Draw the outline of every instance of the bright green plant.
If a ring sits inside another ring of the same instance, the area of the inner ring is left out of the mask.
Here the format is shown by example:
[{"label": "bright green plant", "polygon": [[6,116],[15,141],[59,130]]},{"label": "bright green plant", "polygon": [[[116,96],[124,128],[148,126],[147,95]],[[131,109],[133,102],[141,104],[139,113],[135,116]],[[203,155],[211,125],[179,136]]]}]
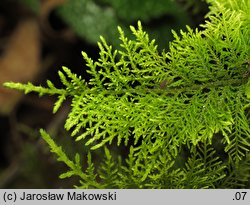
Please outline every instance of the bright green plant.
[{"label": "bright green plant", "polygon": [[[85,146],[92,147],[86,157],[77,152],[74,159],[70,159],[45,130],[40,131],[41,135],[61,162],[65,163],[70,169],[59,177],[63,178],[79,176],[79,188],[249,188],[250,166],[250,131],[249,122],[250,90],[249,72],[250,68],[250,1],[246,0],[239,1],[233,0],[207,0],[211,5],[203,31],[188,29],[187,33],[182,31],[180,36],[173,32],[175,40],[170,43],[168,52],[159,53],[154,41],[149,39],[148,34],[143,31],[140,21],[137,28],[130,27],[136,40],[130,40],[125,37],[123,30],[119,27],[121,50],[113,50],[102,37],[98,45],[100,49],[100,55],[98,61],[93,61],[86,53],[82,53],[86,62],[87,70],[91,77],[89,81],[85,81],[82,76],[75,75],[67,68],[63,66],[63,71],[59,71],[59,76],[65,88],[56,88],[51,81],[47,80],[47,87],[9,82],[5,86],[26,92],[36,92],[40,95],[57,95],[58,99],[55,104],[53,112],[57,111],[66,98],[72,99],[71,110],[65,123],[65,127],[77,141],[86,140]],[[104,152],[101,163],[95,164],[92,157],[96,149]],[[126,147],[129,153],[118,152],[121,147]]]}]

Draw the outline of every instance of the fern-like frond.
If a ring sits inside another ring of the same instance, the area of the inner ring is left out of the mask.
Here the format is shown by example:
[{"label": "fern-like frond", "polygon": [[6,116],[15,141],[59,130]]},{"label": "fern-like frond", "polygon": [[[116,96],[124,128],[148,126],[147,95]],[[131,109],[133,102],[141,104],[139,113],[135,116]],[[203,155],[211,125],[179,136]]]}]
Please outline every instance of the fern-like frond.
[{"label": "fern-like frond", "polygon": [[100,165],[99,173],[98,173],[104,187],[105,188],[117,188],[120,179],[118,174],[119,172],[119,168],[121,164],[120,160],[116,163],[108,148],[104,147],[105,155],[105,157],[101,166]]},{"label": "fern-like frond", "polygon": [[[66,155],[45,132],[41,131],[43,137],[57,155],[59,160],[64,162],[71,170],[60,177],[68,177],[77,174],[81,179],[81,188],[109,187],[128,188],[212,188],[228,186],[246,185],[247,177],[240,181],[240,166],[247,170],[250,145],[249,111],[250,99],[249,66],[250,56],[250,6],[247,0],[239,1],[229,0],[207,1],[211,3],[211,10],[208,14],[202,31],[187,27],[187,32],[181,31],[179,36],[173,31],[175,39],[170,45],[168,53],[159,52],[154,40],[150,40],[148,34],[144,31],[139,21],[137,28],[131,26],[130,29],[134,36],[134,40],[127,39],[122,29],[118,27],[121,43],[119,50],[112,49],[102,36],[98,44],[100,51],[98,60],[94,61],[83,51],[83,56],[86,62],[86,69],[90,76],[89,82],[74,74],[67,68],[63,67],[63,71],[59,71],[59,77],[64,87],[58,90],[51,81],[47,81],[47,88],[29,83],[25,85],[17,83],[5,83],[7,87],[18,89],[28,93],[33,91],[41,94],[58,95],[58,100],[55,104],[54,111],[55,113],[67,96],[72,99],[71,110],[65,123],[65,127],[77,141],[86,140],[85,146],[91,146],[92,150],[104,147],[108,144],[130,147],[129,154],[116,165],[112,160],[110,152],[105,148],[105,160],[97,172],[89,152],[85,172],[80,169],[80,157],[76,154],[75,161],[71,161]],[[222,160],[212,145],[213,139],[218,136],[222,137],[222,144],[226,157]],[[187,146],[190,152],[182,162],[186,167],[177,166],[180,149]]]},{"label": "fern-like frond", "polygon": [[184,185],[182,185],[186,188],[190,188],[194,189],[199,188],[216,188],[215,185],[219,181],[225,178],[226,177],[226,173],[225,171],[226,167],[222,162],[218,156],[216,156],[216,151],[206,142],[202,144],[197,146],[191,155],[186,164],[186,166],[184,170],[185,174],[184,180],[183,181]]},{"label": "fern-like frond", "polygon": [[93,172],[93,165],[91,161],[91,156],[92,155],[88,154],[88,166],[86,170],[86,173],[83,172],[80,157],[81,156],[77,153],[75,157],[74,161],[70,160],[66,154],[62,149],[62,147],[58,146],[50,136],[50,135],[43,130],[41,128],[40,133],[42,137],[50,147],[52,153],[55,153],[57,156],[57,160],[66,164],[70,170],[60,175],[60,178],[65,179],[63,178],[68,178],[72,176],[78,176],[80,179],[80,183],[84,184],[83,188],[100,188],[100,185],[96,182],[94,173]]}]

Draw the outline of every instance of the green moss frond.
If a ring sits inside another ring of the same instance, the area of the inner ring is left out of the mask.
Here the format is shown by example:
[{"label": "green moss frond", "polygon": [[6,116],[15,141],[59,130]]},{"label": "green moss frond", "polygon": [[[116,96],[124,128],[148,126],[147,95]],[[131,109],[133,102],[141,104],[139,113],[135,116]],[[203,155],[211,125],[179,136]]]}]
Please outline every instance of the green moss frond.
[{"label": "green moss frond", "polygon": [[[187,32],[181,31],[179,36],[173,31],[175,40],[171,42],[169,51],[160,53],[154,40],[150,40],[149,35],[144,31],[139,21],[137,27],[129,27],[135,39],[131,40],[124,34],[123,28],[118,27],[121,42],[119,50],[112,48],[102,36],[98,45],[100,50],[98,60],[94,61],[84,52],[82,53],[86,64],[86,69],[90,76],[90,81],[86,82],[82,77],[74,74],[67,68],[63,67],[63,71],[59,71],[59,77],[65,88],[57,89],[51,81],[47,81],[47,88],[31,84],[5,83],[5,86],[26,92],[36,92],[40,95],[48,94],[58,96],[58,100],[55,104],[54,113],[58,110],[62,102],[68,97],[72,100],[71,110],[65,123],[65,127],[77,141],[86,140],[85,146],[90,146],[91,150],[87,157],[87,166],[83,170],[77,153],[74,161],[70,160],[66,155],[45,132],[41,130],[41,135],[61,161],[71,169],[60,177],[64,178],[75,175],[80,177],[80,188],[211,188],[247,186],[249,176],[248,172],[250,143],[249,110],[250,100],[249,71],[250,49],[250,6],[248,0],[240,1],[209,1],[211,10],[208,14],[206,23],[202,25],[203,30],[187,28]],[[129,151],[128,156],[113,158],[109,149],[109,145],[118,147],[125,146]],[[104,152],[103,162],[96,168],[91,158],[91,152],[97,148]],[[220,146],[213,143],[217,140]],[[214,139],[220,136],[222,140]]]}]

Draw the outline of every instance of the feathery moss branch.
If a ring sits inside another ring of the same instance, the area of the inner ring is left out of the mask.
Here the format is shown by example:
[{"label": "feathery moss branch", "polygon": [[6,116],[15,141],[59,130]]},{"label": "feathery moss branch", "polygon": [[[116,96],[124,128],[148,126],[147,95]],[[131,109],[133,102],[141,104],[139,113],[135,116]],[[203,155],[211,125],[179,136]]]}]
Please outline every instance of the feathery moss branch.
[{"label": "feathery moss branch", "polygon": [[[87,72],[91,78],[87,83],[82,77],[71,73],[70,69],[63,67],[63,72],[59,71],[59,77],[65,88],[56,89],[51,81],[47,81],[48,88],[31,84],[5,83],[5,86],[26,92],[36,92],[40,94],[58,95],[58,100],[55,104],[54,113],[58,110],[62,102],[68,97],[72,98],[71,110],[65,123],[65,127],[77,141],[86,139],[86,146],[91,146],[92,150],[104,148],[104,161],[96,172],[89,153],[88,158],[88,166],[83,172],[80,167],[78,154],[74,161],[69,160],[61,149],[51,139],[43,130],[41,134],[51,148],[68,167],[71,171],[61,176],[68,177],[75,174],[80,177],[80,187],[87,188],[91,187],[146,188],[218,188],[223,187],[232,188],[245,187],[249,178],[247,166],[249,160],[250,142],[249,112],[250,100],[249,66],[250,56],[250,5],[248,0],[238,1],[228,0],[208,1],[211,5],[203,31],[187,27],[187,32],[182,31],[180,36],[173,32],[175,39],[170,45],[168,52],[159,52],[154,40],[150,40],[148,34],[144,31],[139,21],[137,28],[130,26],[130,28],[136,40],[129,40],[125,35],[122,29],[118,27],[121,43],[121,50],[115,50],[109,45],[102,36],[98,44],[100,51],[98,60],[94,61],[84,52],[82,53],[86,62]],[[117,164],[112,163],[113,157],[106,146],[110,145],[114,146],[114,142],[118,146],[125,146],[129,151],[128,156],[120,157]],[[223,139],[218,143],[217,136]],[[220,152],[224,152],[224,156],[219,156]]]}]

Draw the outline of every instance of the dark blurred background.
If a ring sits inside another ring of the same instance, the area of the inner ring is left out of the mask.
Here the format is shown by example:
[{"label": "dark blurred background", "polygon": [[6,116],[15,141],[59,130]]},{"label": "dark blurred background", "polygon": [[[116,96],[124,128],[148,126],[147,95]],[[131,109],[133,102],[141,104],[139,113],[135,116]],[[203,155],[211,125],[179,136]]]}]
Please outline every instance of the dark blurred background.
[{"label": "dark blurred background", "polygon": [[94,0],[0,0],[0,6],[0,139],[0,188],[71,188],[77,183],[77,179],[61,180],[57,177],[67,168],[63,164],[56,162],[56,158],[50,153],[48,147],[41,139],[38,132],[39,128],[44,128],[70,153],[84,149],[81,143],[74,144],[74,140],[63,128],[64,122],[70,109],[70,101],[66,101],[56,115],[51,114],[55,97],[39,97],[33,94],[24,95],[20,93],[3,88],[2,84],[7,81],[24,82],[30,82],[43,85],[48,78],[56,85],[60,87],[57,74],[62,66],[67,66],[74,72],[88,79],[81,54],[81,50],[87,52],[93,59],[97,59],[99,51],[96,43],[101,35],[115,48],[119,49],[119,36],[117,30],[118,25],[122,27],[127,35],[132,38],[128,25],[136,25],[140,19],[144,28],[149,34],[152,39],[156,39],[159,50],[168,50],[168,42],[173,40],[171,29],[178,31],[188,25],[193,28],[204,22],[204,17],[208,10],[208,5],[202,0]]}]

